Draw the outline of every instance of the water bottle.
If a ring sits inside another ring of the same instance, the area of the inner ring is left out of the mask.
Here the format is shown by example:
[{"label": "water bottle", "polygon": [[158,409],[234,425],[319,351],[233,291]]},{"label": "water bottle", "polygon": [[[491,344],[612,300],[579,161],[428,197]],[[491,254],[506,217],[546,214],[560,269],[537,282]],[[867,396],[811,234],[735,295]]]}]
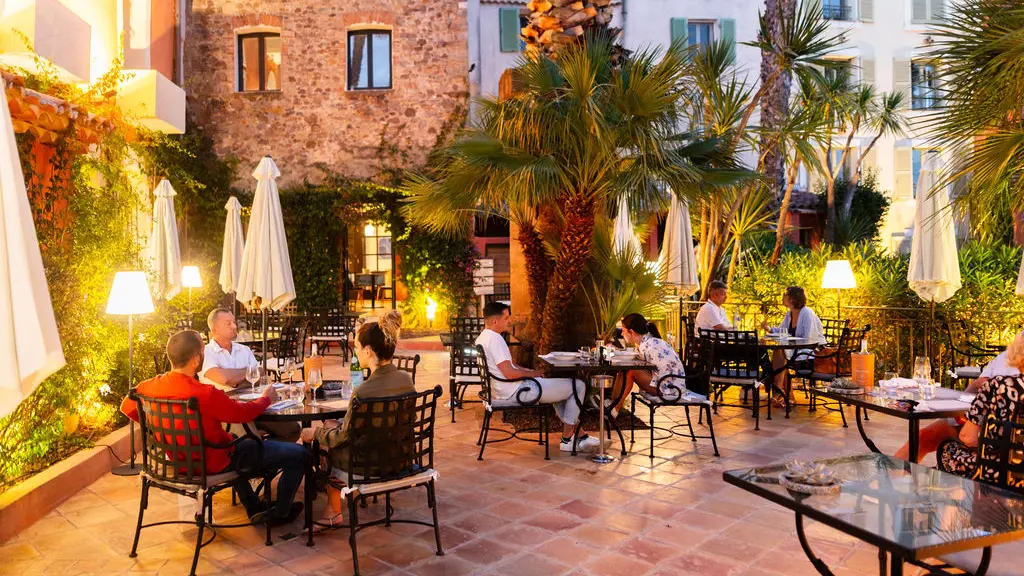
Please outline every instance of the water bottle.
[{"label": "water bottle", "polygon": [[363,372],[359,362],[358,356],[353,355],[351,364],[350,365],[350,381],[354,392],[363,381]]},{"label": "water bottle", "polygon": [[734,312],[733,324],[733,328],[736,330],[740,330],[741,323],[742,319],[742,317],[737,311],[735,314]]}]

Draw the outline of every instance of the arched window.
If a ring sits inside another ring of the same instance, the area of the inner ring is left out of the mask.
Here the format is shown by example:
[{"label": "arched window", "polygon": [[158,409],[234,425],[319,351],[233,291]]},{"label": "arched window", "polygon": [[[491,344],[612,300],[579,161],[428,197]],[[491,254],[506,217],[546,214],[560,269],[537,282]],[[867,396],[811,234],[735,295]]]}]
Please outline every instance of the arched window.
[{"label": "arched window", "polygon": [[281,36],[279,31],[259,31],[237,34],[237,88],[239,92],[270,91],[279,91],[281,87],[281,58],[282,52]]},{"label": "arched window", "polygon": [[366,30],[352,30],[348,32],[348,90],[385,89],[392,89],[391,43],[392,35],[390,30],[370,29]]}]

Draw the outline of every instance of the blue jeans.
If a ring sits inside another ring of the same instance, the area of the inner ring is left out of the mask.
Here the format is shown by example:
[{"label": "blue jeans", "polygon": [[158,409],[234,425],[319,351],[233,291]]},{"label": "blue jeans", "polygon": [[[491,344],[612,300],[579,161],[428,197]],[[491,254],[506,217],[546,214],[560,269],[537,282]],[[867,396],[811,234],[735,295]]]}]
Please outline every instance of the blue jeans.
[{"label": "blue jeans", "polygon": [[263,441],[263,460],[258,463],[257,440],[246,439],[236,446],[229,469],[237,470],[245,475],[234,482],[234,487],[240,500],[250,515],[258,510],[260,501],[248,481],[248,477],[257,477],[266,472],[280,470],[281,474],[277,489],[277,496],[274,514],[283,517],[289,513],[298,488],[304,477],[309,463],[309,451],[300,444],[268,440]]}]

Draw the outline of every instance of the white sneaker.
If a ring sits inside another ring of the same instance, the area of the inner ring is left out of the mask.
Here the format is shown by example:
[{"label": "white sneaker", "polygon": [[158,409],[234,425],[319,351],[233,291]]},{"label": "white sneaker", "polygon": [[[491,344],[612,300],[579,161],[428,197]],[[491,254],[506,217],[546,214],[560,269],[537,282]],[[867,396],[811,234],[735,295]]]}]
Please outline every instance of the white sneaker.
[{"label": "white sneaker", "polygon": [[[593,437],[586,435],[579,439],[577,446],[577,452],[591,452],[596,451],[599,446],[599,440]],[[563,440],[560,443],[560,450],[564,452],[571,452],[573,448],[573,439]]]}]

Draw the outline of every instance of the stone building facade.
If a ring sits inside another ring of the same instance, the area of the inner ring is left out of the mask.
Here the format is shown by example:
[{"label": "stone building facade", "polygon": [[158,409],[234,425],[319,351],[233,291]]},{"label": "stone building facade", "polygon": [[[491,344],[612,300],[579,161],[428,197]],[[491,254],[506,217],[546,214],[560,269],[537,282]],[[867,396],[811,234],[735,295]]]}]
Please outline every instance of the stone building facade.
[{"label": "stone building facade", "polygon": [[378,170],[382,136],[408,153],[403,159],[410,167],[422,163],[441,129],[457,109],[468,104],[468,48],[465,4],[454,0],[315,0],[189,0],[190,17],[185,44],[185,86],[192,120],[213,139],[217,153],[240,159],[239,183],[249,184],[248,171],[263,155],[272,155],[282,171],[282,186],[319,178],[317,163],[350,177],[369,177]]}]

